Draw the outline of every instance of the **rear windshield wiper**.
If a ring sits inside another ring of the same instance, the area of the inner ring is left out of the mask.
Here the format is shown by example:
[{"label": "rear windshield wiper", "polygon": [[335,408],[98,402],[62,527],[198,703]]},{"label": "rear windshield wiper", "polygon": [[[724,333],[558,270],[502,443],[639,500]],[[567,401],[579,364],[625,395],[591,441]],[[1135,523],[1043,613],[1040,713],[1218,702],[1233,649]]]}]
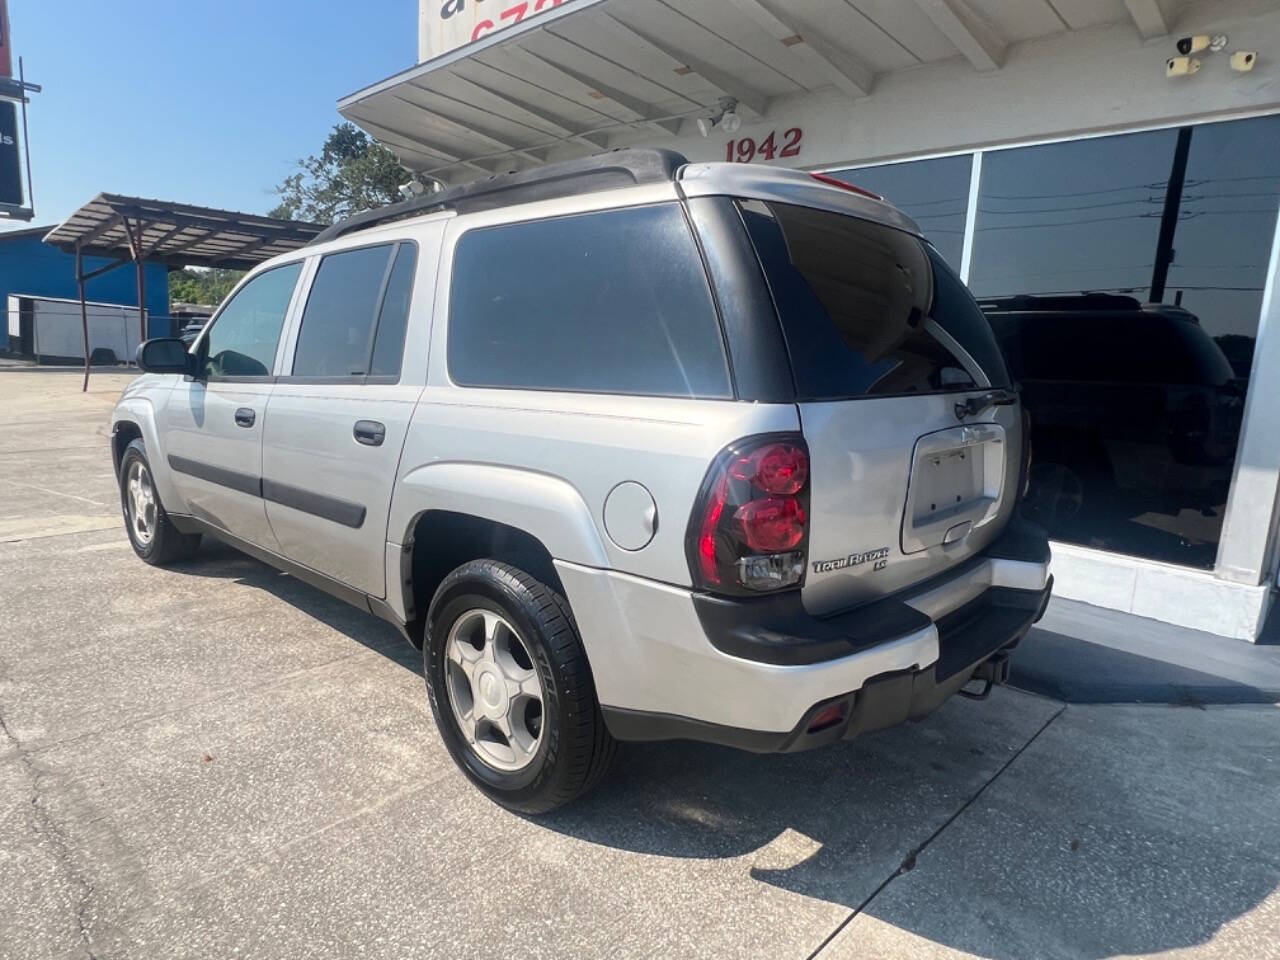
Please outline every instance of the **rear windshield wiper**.
[{"label": "rear windshield wiper", "polygon": [[995,389],[955,404],[955,415],[962,420],[967,417],[976,415],[991,406],[1013,405],[1019,401],[1019,395],[1015,390],[1003,389]]}]

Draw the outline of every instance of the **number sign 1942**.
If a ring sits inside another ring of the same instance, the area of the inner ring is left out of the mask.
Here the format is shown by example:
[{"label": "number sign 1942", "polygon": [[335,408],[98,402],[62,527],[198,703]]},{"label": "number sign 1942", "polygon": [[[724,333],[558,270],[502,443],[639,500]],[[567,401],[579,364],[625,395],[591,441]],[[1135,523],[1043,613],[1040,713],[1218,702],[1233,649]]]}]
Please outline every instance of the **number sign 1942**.
[{"label": "number sign 1942", "polygon": [[803,133],[801,128],[795,127],[786,130],[780,138],[776,131],[770,133],[762,140],[758,141],[750,137],[746,137],[728,141],[726,145],[726,160],[730,162],[748,163],[757,160],[771,161],[777,158],[791,158],[800,155]]}]

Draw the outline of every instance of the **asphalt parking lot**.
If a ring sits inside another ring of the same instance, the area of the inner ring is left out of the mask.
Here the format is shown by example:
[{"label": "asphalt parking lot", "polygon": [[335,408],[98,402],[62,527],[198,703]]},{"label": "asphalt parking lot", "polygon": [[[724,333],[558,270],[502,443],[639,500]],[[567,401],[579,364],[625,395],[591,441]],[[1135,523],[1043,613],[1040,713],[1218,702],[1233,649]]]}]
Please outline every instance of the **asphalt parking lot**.
[{"label": "asphalt parking lot", "polygon": [[581,803],[541,821],[519,818],[489,803],[456,772],[434,731],[415,653],[387,626],[227,548],[208,544],[192,564],[160,571],[135,560],[123,532],[107,443],[107,414],[127,377],[96,373],[86,396],[75,372],[0,370],[0,712],[0,957],[751,957],[1103,957],[1138,955],[1280,958],[1280,710],[1273,706],[1075,705],[1005,689],[983,704],[955,699],[926,721],[804,755],[764,757],[693,744],[625,745],[611,779]]}]

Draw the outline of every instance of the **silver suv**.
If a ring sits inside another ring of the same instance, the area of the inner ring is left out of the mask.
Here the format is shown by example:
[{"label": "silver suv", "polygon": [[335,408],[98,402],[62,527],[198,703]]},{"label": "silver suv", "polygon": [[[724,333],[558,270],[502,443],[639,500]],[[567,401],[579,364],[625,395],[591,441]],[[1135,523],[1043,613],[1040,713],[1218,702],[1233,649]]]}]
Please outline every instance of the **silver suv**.
[{"label": "silver suv", "polygon": [[138,349],[143,375],[125,391],[113,415],[112,447],[129,537],[140,558],[155,565],[189,557],[207,533],[394,623],[422,653],[437,728],[461,769],[496,802],[524,812],[545,812],[583,793],[606,771],[617,741],[689,738],[759,751],[801,750],[922,716],[958,690],[979,698],[1008,675],[1008,653],[1045,609],[1051,586],[1046,538],[1013,517],[1029,469],[1024,418],[995,338],[970,294],[911,221],[878,197],[816,174],[720,163],[696,164],[669,152],[636,149],[492,178],[355,217],[248,275],[192,344],[153,339]]}]

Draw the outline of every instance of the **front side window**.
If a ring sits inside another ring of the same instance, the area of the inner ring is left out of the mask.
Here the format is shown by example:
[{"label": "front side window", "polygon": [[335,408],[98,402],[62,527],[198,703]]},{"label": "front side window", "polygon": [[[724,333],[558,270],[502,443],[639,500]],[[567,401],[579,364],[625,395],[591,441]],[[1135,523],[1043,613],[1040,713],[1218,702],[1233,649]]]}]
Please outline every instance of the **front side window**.
[{"label": "front side window", "polygon": [[912,234],[858,218],[799,206],[745,201],[739,205],[771,289],[786,338],[799,397],[805,401],[970,390],[977,386],[972,371],[928,330],[933,322],[963,347],[993,385],[1006,385],[1008,377],[992,332],[974,301],[938,254]]},{"label": "front side window", "polygon": [[285,316],[302,268],[300,260],[257,275],[237,291],[219,314],[206,335],[201,354],[201,371],[204,379],[219,379],[270,376]]},{"label": "front side window", "polygon": [[475,229],[459,239],[454,256],[448,340],[448,366],[451,377],[461,385],[507,388],[726,399],[732,395],[719,320],[699,252],[680,206],[668,203]]}]

